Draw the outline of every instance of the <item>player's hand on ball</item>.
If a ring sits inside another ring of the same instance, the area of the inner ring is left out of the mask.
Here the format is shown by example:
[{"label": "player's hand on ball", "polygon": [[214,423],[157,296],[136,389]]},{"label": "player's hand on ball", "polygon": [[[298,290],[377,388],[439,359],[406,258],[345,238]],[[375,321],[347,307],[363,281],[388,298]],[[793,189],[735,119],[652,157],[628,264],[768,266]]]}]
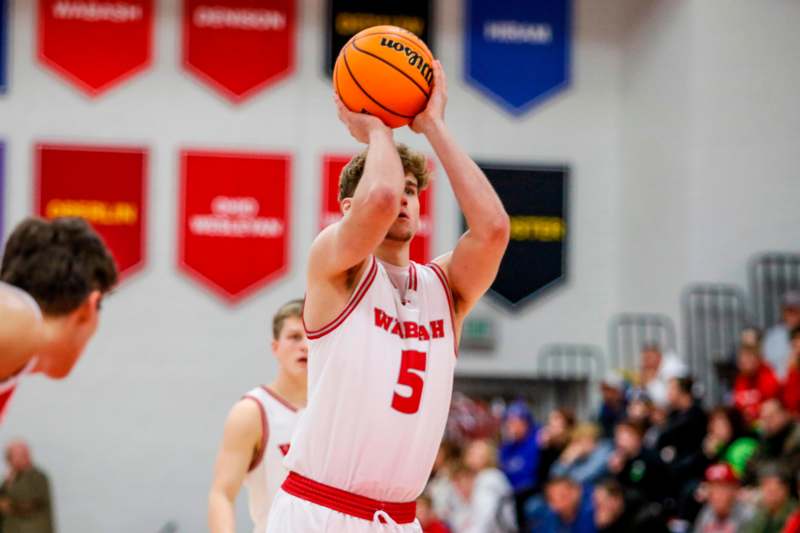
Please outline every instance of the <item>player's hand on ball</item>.
[{"label": "player's hand on ball", "polygon": [[446,104],[447,102],[447,83],[445,74],[440,62],[436,59],[433,64],[434,79],[432,92],[426,107],[422,112],[418,114],[410,125],[410,127],[414,132],[426,134],[439,124],[443,123]]},{"label": "player's hand on ball", "polygon": [[377,131],[384,131],[391,136],[391,129],[382,122],[379,118],[365,113],[356,113],[347,109],[337,94],[334,91],[334,99],[337,107],[339,119],[343,122],[348,129],[350,133],[357,141],[365,144],[369,144],[369,138],[371,133]]}]

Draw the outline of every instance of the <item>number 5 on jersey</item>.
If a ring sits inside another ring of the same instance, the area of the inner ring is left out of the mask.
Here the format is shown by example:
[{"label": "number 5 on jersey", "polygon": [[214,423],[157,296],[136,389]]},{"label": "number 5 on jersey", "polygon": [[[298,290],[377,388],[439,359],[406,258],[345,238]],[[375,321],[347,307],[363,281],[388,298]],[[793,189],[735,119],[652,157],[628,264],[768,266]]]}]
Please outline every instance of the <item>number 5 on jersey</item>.
[{"label": "number 5 on jersey", "polygon": [[402,353],[401,366],[397,383],[411,388],[411,394],[408,396],[403,396],[395,392],[392,399],[392,408],[402,413],[409,414],[413,414],[418,411],[424,385],[423,374],[426,368],[426,362],[427,354],[423,352],[411,350],[404,350]]}]

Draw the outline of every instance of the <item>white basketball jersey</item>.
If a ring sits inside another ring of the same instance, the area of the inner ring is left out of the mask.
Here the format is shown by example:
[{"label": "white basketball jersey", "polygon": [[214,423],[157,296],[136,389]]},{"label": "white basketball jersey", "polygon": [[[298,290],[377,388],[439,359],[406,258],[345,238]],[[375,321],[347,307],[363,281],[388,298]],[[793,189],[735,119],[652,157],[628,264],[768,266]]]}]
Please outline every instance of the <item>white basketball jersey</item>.
[{"label": "white basketball jersey", "polygon": [[[0,379],[0,421],[2,421],[4,414],[15,391],[21,376],[31,373],[37,364],[38,358],[33,356],[22,369],[14,375],[4,379]],[[40,321],[43,319],[41,310],[35,300],[26,292],[10,284],[0,281],[0,291],[5,291],[20,296],[23,301],[35,312]]]},{"label": "white basketball jersey", "polygon": [[453,310],[450,291],[441,268],[433,264],[425,266],[411,263],[406,287],[395,288],[384,265],[372,258],[343,313],[325,327],[309,332],[309,398],[307,407],[298,425],[286,463],[290,470],[318,482],[381,501],[402,502],[415,500],[423,490],[431,470],[444,430],[449,410],[456,357]]},{"label": "white basketball jersey", "polygon": [[274,497],[289,472],[283,464],[284,457],[288,453],[292,435],[299,417],[299,411],[268,388],[261,386],[251,390],[244,397],[255,401],[261,410],[262,430],[262,442],[260,448],[260,455],[254,458],[244,482],[248,490],[249,508],[251,517],[254,523],[254,533],[266,532],[268,514]]}]

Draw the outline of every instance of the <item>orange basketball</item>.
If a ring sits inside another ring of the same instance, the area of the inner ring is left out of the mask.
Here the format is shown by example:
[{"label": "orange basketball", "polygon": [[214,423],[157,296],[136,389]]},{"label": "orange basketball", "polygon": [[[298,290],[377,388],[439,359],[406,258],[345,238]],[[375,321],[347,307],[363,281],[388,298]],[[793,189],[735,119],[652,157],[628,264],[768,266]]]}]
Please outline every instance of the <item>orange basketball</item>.
[{"label": "orange basketball", "polygon": [[425,108],[433,86],[433,56],[424,42],[411,32],[395,26],[385,25],[368,28],[353,36],[340,52],[335,64],[333,79],[335,88],[345,106],[355,112],[365,112],[378,117],[389,127],[396,128],[410,123],[416,115]]}]

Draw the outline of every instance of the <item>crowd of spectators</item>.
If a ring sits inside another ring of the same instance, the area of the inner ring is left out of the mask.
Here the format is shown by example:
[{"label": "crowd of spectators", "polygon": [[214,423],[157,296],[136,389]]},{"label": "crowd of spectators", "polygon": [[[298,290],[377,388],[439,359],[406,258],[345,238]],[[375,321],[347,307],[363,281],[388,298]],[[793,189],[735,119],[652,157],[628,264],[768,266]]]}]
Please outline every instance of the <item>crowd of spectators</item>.
[{"label": "crowd of spectators", "polygon": [[783,320],[764,334],[752,327],[741,332],[735,360],[736,374],[722,404],[710,407],[679,356],[664,352],[653,342],[642,347],[639,368],[606,376],[601,385],[599,411],[589,420],[578,420],[570,409],[557,408],[542,420],[536,420],[528,405],[521,399],[495,409],[496,427],[477,438],[446,439],[437,458],[432,477],[418,508],[424,533],[502,533],[506,532],[577,533],[613,532],[774,533],[800,533],[800,345],[800,292],[791,292],[783,299]]}]

